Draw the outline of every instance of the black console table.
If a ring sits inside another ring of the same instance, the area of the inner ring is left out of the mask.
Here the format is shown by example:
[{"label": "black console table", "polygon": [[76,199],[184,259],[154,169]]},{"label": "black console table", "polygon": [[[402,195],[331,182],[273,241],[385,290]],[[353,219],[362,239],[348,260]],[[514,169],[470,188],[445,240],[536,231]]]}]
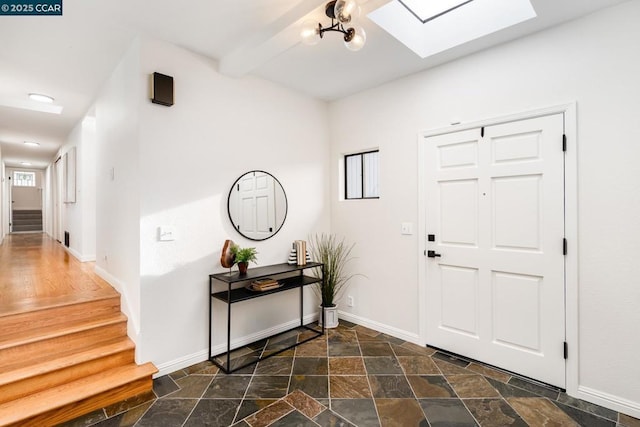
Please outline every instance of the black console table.
[{"label": "black console table", "polygon": [[[269,266],[250,268],[246,274],[242,275],[237,272],[229,272],[209,275],[210,290],[209,311],[209,360],[228,374],[290,349],[320,336],[324,334],[324,321],[320,330],[304,325],[303,302],[303,287],[309,285],[321,282],[322,278],[304,275],[304,269],[317,268],[323,269],[323,263],[308,263],[304,265],[291,265],[284,263]],[[237,367],[231,368],[231,306],[235,303],[278,293],[298,288],[300,295],[300,326],[278,333],[266,339],[297,329],[301,327],[313,332],[312,336],[266,356],[261,355],[256,359]],[[226,364],[218,362],[217,358],[225,354],[212,355],[212,332],[213,298],[227,303],[227,341]],[[277,280],[281,286],[275,289],[260,292],[250,290],[243,286],[232,289],[232,285],[242,282],[249,284],[255,280],[268,277]],[[227,289],[219,292],[214,292],[214,285],[215,281],[227,284]]]}]

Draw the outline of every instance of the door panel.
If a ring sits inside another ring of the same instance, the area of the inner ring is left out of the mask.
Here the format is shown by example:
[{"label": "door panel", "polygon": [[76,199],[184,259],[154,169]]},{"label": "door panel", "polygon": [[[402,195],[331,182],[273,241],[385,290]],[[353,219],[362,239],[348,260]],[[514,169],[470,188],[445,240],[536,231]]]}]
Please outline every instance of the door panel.
[{"label": "door panel", "polygon": [[541,132],[531,132],[529,133],[519,134],[493,138],[491,141],[492,145],[492,158],[494,164],[540,160],[540,152]]},{"label": "door panel", "polygon": [[473,140],[440,147],[439,152],[439,165],[440,169],[467,167],[473,167],[477,166],[478,160],[477,140]]},{"label": "door panel", "polygon": [[241,222],[238,226],[238,230],[247,237],[262,240],[272,235],[275,228],[275,189],[274,182],[270,175],[257,171],[244,177],[239,182],[238,210]]},{"label": "door panel", "polygon": [[426,183],[426,227],[428,234],[436,234],[435,242],[427,242],[427,248],[442,256],[426,260],[427,336],[429,344],[561,387],[565,385],[563,350],[564,334],[564,257],[562,253],[564,226],[563,152],[561,148],[563,128],[562,114],[485,127],[483,137],[479,128],[425,138]]},{"label": "door panel", "polygon": [[[541,277],[493,271],[492,276],[493,335],[494,342],[507,346],[511,346],[540,353],[540,289],[542,282]],[[519,319],[515,323],[514,319]]]},{"label": "door panel", "polygon": [[477,327],[477,312],[478,304],[477,300],[478,284],[478,270],[471,268],[464,268],[456,266],[440,265],[441,288],[442,302],[441,306],[442,318],[442,327],[450,330],[455,333],[460,333],[474,337],[477,337],[478,332]]},{"label": "door panel", "polygon": [[542,214],[540,197],[542,182],[542,175],[530,175],[526,176],[519,176],[496,178],[492,179],[492,197],[493,201],[492,212],[492,236],[493,248],[509,250],[540,250],[540,239]]},{"label": "door panel", "polygon": [[478,185],[477,180],[461,180],[457,181],[445,181],[439,183],[440,222],[440,234],[442,243],[446,244],[464,246],[477,246],[478,240]]}]

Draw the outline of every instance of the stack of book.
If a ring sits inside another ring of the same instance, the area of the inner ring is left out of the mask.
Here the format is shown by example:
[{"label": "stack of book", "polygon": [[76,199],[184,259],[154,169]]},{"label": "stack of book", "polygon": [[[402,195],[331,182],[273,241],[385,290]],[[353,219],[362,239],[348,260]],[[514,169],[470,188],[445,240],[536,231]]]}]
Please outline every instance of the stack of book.
[{"label": "stack of book", "polygon": [[251,289],[255,291],[265,291],[278,288],[280,285],[278,281],[274,279],[270,278],[260,279],[254,280],[251,284]]},{"label": "stack of book", "polygon": [[306,247],[306,241],[301,240],[297,240],[293,242],[292,247],[287,262],[290,265],[305,265],[311,262],[311,259],[309,251]]},{"label": "stack of book", "polygon": [[306,247],[306,241],[300,240],[296,240],[295,243],[296,255],[297,265],[306,265],[306,256],[307,252]]}]

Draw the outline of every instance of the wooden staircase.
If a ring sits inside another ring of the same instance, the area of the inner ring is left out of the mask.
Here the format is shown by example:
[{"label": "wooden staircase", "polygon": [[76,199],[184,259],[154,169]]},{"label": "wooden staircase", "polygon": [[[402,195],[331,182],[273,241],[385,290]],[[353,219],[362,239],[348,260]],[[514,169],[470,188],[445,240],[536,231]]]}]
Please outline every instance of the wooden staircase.
[{"label": "wooden staircase", "polygon": [[83,301],[71,301],[9,313],[0,313],[0,426],[52,426],[148,391],[152,389],[152,376],[158,370],[150,363],[139,366],[134,362],[134,344],[127,336],[127,320],[120,310],[120,294],[114,293]]},{"label": "wooden staircase", "polygon": [[11,223],[12,227],[12,232],[39,231],[42,231],[42,210],[14,210],[12,215],[12,219]]}]

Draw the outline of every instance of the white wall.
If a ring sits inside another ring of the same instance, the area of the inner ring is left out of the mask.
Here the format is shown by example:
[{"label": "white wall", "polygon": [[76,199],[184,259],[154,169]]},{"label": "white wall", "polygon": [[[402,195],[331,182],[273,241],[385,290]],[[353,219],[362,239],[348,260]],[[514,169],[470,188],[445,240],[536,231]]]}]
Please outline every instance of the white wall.
[{"label": "white wall", "polygon": [[76,125],[68,137],[67,142],[60,150],[58,154],[62,156],[74,147],[76,148],[76,203],[62,203],[64,223],[62,228],[70,233],[70,241],[69,252],[81,261],[95,261],[96,221],[96,161],[95,154],[96,150],[95,119],[91,117],[86,117]]},{"label": "white wall", "polygon": [[83,135],[82,151],[79,156],[77,167],[77,183],[78,196],[82,197],[83,209],[82,234],[82,261],[95,261],[96,257],[96,121],[94,116],[85,117],[82,123]]},{"label": "white wall", "polygon": [[[355,270],[366,274],[369,278],[358,278],[349,293],[355,296],[355,308],[341,307],[344,311],[398,330],[406,336],[417,336],[420,329],[418,322],[418,270],[423,264],[418,249],[418,240],[426,236],[400,236],[400,224],[405,221],[417,224],[417,137],[420,131],[443,127],[454,121],[468,122],[576,101],[578,109],[578,186],[579,242],[570,242],[571,247],[579,249],[579,369],[578,388],[572,392],[580,397],[640,417],[640,366],[637,362],[640,346],[636,330],[640,320],[639,310],[640,244],[640,170],[638,166],[640,131],[637,122],[640,111],[640,58],[638,54],[640,1],[634,0],[566,24],[373,89],[334,103],[329,107],[332,133],[332,204],[331,221],[333,230],[358,243]],[[380,147],[381,200],[339,201],[338,162],[341,154]],[[349,138],[342,137],[348,127]]]},{"label": "white wall", "polygon": [[139,83],[140,65],[139,43],[136,41],[126,53],[104,86],[95,104],[96,118],[96,272],[117,288],[122,294],[122,309],[128,317],[128,331],[131,338],[137,341],[140,328],[140,275],[139,271],[140,249],[140,177],[139,168],[139,109],[144,90]]},{"label": "white wall", "polygon": [[[233,79],[217,74],[215,62],[163,42],[144,39],[132,46],[96,102],[98,153],[98,212],[97,223],[98,271],[125,291],[130,307],[139,312],[139,335],[137,339],[137,360],[152,361],[165,373],[206,358],[208,353],[208,274],[224,271],[219,265],[220,251],[225,239],[232,239],[242,246],[257,247],[259,265],[285,262],[293,240],[306,238],[309,232],[329,230],[329,190],[325,178],[329,171],[328,157],[327,104],[257,79]],[[266,242],[252,242],[241,237],[231,226],[226,210],[228,190],[240,175],[252,169],[267,170],[279,179],[288,195],[289,211],[283,230]],[[292,292],[234,305],[233,338],[242,338],[294,320],[298,317],[298,297]],[[168,107],[153,104],[148,100],[149,75],[155,71],[171,75],[175,78],[175,105]],[[214,347],[226,342],[225,306],[216,302],[215,313]],[[175,232],[175,241],[159,242],[156,235],[158,226],[172,226]],[[111,165],[124,159],[127,164],[115,166],[115,182],[108,181],[108,171]],[[310,292],[306,292],[308,302],[305,315],[317,311]],[[113,224],[113,216],[120,217],[119,224]],[[125,257],[127,269],[115,266],[124,264]],[[101,258],[108,253],[108,263]]]},{"label": "white wall", "polygon": [[[234,79],[217,74],[215,62],[159,41],[145,40],[142,50],[141,84],[146,86],[150,74],[156,71],[173,76],[175,80],[175,105],[168,107],[156,105],[147,100],[142,104],[140,120],[141,227],[140,232],[141,261],[142,339],[143,357],[163,366],[190,355],[201,358],[207,348],[208,274],[223,271],[219,264],[220,252],[224,240],[230,238],[242,246],[257,247],[259,265],[286,262],[292,240],[303,238],[312,230],[328,229],[328,188],[324,181],[328,168],[327,107],[325,103],[294,93],[259,79]],[[266,170],[279,179],[287,193],[289,212],[283,228],[275,237],[263,242],[253,242],[240,237],[230,224],[227,213],[227,195],[235,180],[244,173],[254,169]],[[234,305],[233,336],[239,338],[295,319],[298,314],[297,293],[289,293]],[[218,302],[215,306],[214,346],[222,345],[226,339],[225,306]],[[177,237],[174,242],[157,242],[157,226],[173,226]],[[307,307],[307,313],[316,311],[314,307]]]},{"label": "white wall", "polygon": [[52,188],[52,175],[53,165],[51,162],[43,173],[43,232],[53,238],[53,211]]}]

